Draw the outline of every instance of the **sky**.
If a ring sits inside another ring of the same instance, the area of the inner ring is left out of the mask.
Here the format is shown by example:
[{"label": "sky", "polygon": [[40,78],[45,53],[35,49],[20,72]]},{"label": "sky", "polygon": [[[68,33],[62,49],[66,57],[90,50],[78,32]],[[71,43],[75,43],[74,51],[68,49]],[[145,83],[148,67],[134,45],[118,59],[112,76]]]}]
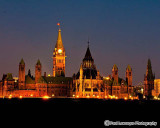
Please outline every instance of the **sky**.
[{"label": "sky", "polygon": [[52,74],[53,61],[52,58],[54,48],[56,43],[58,32],[58,28],[57,23],[60,21],[62,33],[62,39],[66,52],[67,57],[66,60],[66,76],[72,76],[73,74],[78,72],[81,63],[87,49],[87,43],[89,38],[91,53],[97,67],[100,72],[101,76],[107,76],[111,74],[113,65],[116,64],[119,70],[119,77],[125,78],[125,71],[128,64],[131,65],[133,72],[133,85],[137,85],[144,80],[144,75],[146,71],[148,57],[151,59],[153,72],[155,72],[156,78],[160,78],[160,33],[160,0],[78,0],[80,1],[74,0],[0,0],[0,79],[4,73],[13,73],[13,76],[18,76],[18,66],[22,57],[24,59],[26,66],[26,75],[29,68],[34,76],[35,69],[35,65],[38,59],[40,59],[42,66],[42,72],[47,72],[47,74]]}]

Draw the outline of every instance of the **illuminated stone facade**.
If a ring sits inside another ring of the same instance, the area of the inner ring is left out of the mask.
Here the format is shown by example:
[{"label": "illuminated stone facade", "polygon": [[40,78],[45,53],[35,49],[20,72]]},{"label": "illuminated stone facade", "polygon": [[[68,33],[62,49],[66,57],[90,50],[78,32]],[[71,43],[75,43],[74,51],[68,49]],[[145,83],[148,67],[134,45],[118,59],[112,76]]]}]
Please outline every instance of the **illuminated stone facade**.
[{"label": "illuminated stone facade", "polygon": [[65,76],[65,56],[66,58],[65,54],[65,50],[62,42],[61,34],[61,30],[59,29],[57,41],[53,54],[53,75],[54,77],[59,76]]},{"label": "illuminated stone facade", "polygon": [[154,82],[154,89],[152,91],[152,95],[157,98],[160,98],[160,79],[155,79]]},{"label": "illuminated stone facade", "polygon": [[35,77],[32,76],[30,70],[28,71],[28,75],[25,75],[25,66],[26,66],[24,61],[22,58],[19,64],[19,79],[16,83],[11,74],[4,75],[2,81],[0,81],[0,96],[3,97],[42,97],[46,96],[53,97],[69,97],[70,95],[70,87],[72,84],[72,77],[65,77],[65,50],[62,42],[61,31],[59,28],[57,41],[56,43],[53,54],[53,76],[46,76],[46,74],[45,72],[43,77],[42,74],[42,65],[39,59],[38,60],[35,66]]},{"label": "illuminated stone facade", "polygon": [[132,70],[129,64],[126,69],[126,80],[123,79],[118,76],[118,68],[115,64],[112,69],[112,77],[110,76],[106,77],[104,80],[105,95],[108,97],[109,95],[113,96],[117,98],[125,98],[127,99],[133,97],[133,93],[132,78]]},{"label": "illuminated stone facade", "polygon": [[132,70],[130,66],[128,65],[126,69],[126,80],[119,78],[118,73],[118,67],[115,65],[113,66],[112,71],[112,77],[110,76],[106,77],[102,77],[96,67],[90,51],[89,46],[88,47],[86,53],[79,70],[78,73],[73,75],[73,88],[72,95],[77,98],[111,98],[111,97],[119,99],[122,98],[122,99],[126,98],[127,99],[133,97],[132,75]]},{"label": "illuminated stone facade", "polygon": [[104,77],[101,76],[99,71],[95,65],[90,51],[89,44],[84,58],[80,66],[78,73],[73,75],[73,77],[65,77],[65,49],[62,42],[61,31],[59,27],[57,41],[53,53],[53,76],[46,76],[46,72],[42,76],[42,65],[39,59],[35,65],[35,77],[31,75],[31,71],[29,69],[27,76],[25,73],[26,66],[24,61],[22,58],[19,64],[19,77],[18,81],[12,78],[12,74],[3,75],[3,77],[0,83],[0,96],[3,97],[42,97],[46,96],[53,97],[66,97],[87,98],[108,98],[112,97],[117,98],[129,98],[133,95],[132,76],[132,68],[128,65],[126,69],[126,80],[123,79],[118,76],[118,68],[115,64],[112,69],[112,76]]},{"label": "illuminated stone facade", "polygon": [[90,97],[93,98],[99,97],[104,97],[104,94],[102,89],[103,85],[103,78],[101,77],[99,72],[96,67],[94,63],[94,61],[91,55],[90,50],[88,45],[88,47],[85,56],[78,72],[78,73],[73,76],[73,86],[74,84],[73,91],[73,95],[75,95],[75,97],[86,98]]}]

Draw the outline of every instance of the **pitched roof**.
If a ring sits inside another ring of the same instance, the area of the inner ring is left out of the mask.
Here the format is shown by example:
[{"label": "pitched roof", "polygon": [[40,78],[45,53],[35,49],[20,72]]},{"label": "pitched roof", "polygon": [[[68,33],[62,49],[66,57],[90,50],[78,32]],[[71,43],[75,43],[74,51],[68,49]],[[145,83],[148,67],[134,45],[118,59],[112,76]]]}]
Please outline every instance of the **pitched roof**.
[{"label": "pitched roof", "polygon": [[25,78],[25,83],[28,84],[35,84],[35,79],[32,77],[28,75],[26,75]]},{"label": "pitched roof", "polygon": [[110,87],[112,85],[113,86],[120,86],[123,81],[123,85],[125,85],[126,87],[127,83],[124,79],[118,77],[118,83],[117,85],[117,81],[113,79],[115,78],[113,78],[109,81],[105,79],[103,79],[103,81],[108,83]]},{"label": "pitched roof", "polygon": [[129,64],[127,67],[127,70],[132,71],[132,69]]},{"label": "pitched roof", "polygon": [[47,81],[46,81],[44,76],[42,76],[39,78],[37,83],[47,83]]},{"label": "pitched roof", "polygon": [[118,68],[116,64],[114,64],[113,67],[113,69],[117,70]]},{"label": "pitched roof", "polygon": [[[83,80],[85,78],[86,79],[90,79],[92,76],[92,79],[96,79],[97,74],[97,70],[96,69],[88,68],[87,69],[83,69]],[[80,73],[79,71],[76,75],[76,79],[79,79]]]},{"label": "pitched roof", "polygon": [[61,30],[59,28],[57,40],[55,47],[56,48],[64,48],[62,41],[61,32]]},{"label": "pitched roof", "polygon": [[36,65],[41,65],[41,63],[39,59],[38,58]]},{"label": "pitched roof", "polygon": [[68,84],[72,82],[72,77],[45,77],[44,76],[40,77],[40,79],[38,81],[38,83],[42,83],[55,84]]},{"label": "pitched roof", "polygon": [[85,56],[83,60],[84,61],[85,60],[89,60],[93,61],[93,59],[91,55],[91,53],[89,47],[90,46],[88,46]]},{"label": "pitched roof", "polygon": [[6,76],[7,80],[13,80],[13,78],[12,73],[7,73],[7,78]]},{"label": "pitched roof", "polygon": [[24,65],[25,63],[23,59],[24,58],[22,58],[19,64],[20,64]]}]

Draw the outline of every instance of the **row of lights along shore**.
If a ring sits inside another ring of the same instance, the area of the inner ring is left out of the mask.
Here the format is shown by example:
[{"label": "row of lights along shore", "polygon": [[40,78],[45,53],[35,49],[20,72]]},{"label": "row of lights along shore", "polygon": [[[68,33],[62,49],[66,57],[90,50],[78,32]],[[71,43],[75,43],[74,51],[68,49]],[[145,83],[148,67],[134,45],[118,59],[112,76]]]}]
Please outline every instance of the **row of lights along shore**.
[{"label": "row of lights along shore", "polygon": [[[29,95],[32,97],[24,97],[20,95],[19,98],[19,99],[26,98],[37,98],[37,97],[33,97],[33,94]],[[38,97],[44,99],[48,99],[51,98],[51,97],[50,97],[47,95],[46,95],[42,97]],[[9,95],[8,99],[10,99],[15,98],[11,95]],[[52,94],[52,97],[53,99],[54,95],[54,94]],[[3,96],[3,98],[4,98],[4,97]]]},{"label": "row of lights along shore", "polygon": [[[93,97],[87,96],[85,97],[88,98],[94,98],[107,99],[120,99],[118,97],[114,95],[113,96],[109,95],[104,97],[106,98],[100,98],[98,94],[98,96],[93,95]],[[137,98],[138,97],[134,98],[131,96],[127,97],[129,98],[125,97],[124,100],[127,100],[132,99],[130,100],[139,99]],[[79,98],[79,95],[73,95],[73,98]]]},{"label": "row of lights along shore", "polygon": [[[103,98],[103,99],[118,99],[118,97],[114,95],[112,97],[111,95],[105,96],[105,98]],[[128,98],[126,97],[124,98],[124,100],[129,100],[130,99],[130,100],[134,100],[139,98],[134,98],[132,96],[129,96]],[[39,98],[42,98],[42,99],[49,99],[49,98],[54,98],[54,94],[52,94],[52,97],[49,97],[48,95],[45,95],[45,96]],[[101,98],[98,96],[93,95],[93,97],[90,97],[90,96],[86,96],[86,98]],[[79,95],[76,95],[77,96],[73,95],[73,97],[72,98],[79,98]],[[12,99],[13,98],[12,95],[9,95],[8,99]],[[26,98],[26,97],[24,97],[20,95],[19,97],[19,99]],[[154,97],[155,100],[160,100],[160,98],[157,97]],[[31,97],[27,97],[27,98],[35,98],[35,97],[33,97],[33,94],[30,95]],[[143,97],[145,99],[145,96]],[[102,98],[101,99],[102,99]]]}]

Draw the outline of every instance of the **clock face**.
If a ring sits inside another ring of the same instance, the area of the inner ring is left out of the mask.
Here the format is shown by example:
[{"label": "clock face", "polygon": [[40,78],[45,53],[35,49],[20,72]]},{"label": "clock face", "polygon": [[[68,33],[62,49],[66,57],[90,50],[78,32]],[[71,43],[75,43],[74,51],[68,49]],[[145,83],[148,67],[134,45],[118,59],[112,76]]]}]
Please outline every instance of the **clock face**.
[{"label": "clock face", "polygon": [[62,49],[60,49],[59,48],[58,53],[62,53]]}]

